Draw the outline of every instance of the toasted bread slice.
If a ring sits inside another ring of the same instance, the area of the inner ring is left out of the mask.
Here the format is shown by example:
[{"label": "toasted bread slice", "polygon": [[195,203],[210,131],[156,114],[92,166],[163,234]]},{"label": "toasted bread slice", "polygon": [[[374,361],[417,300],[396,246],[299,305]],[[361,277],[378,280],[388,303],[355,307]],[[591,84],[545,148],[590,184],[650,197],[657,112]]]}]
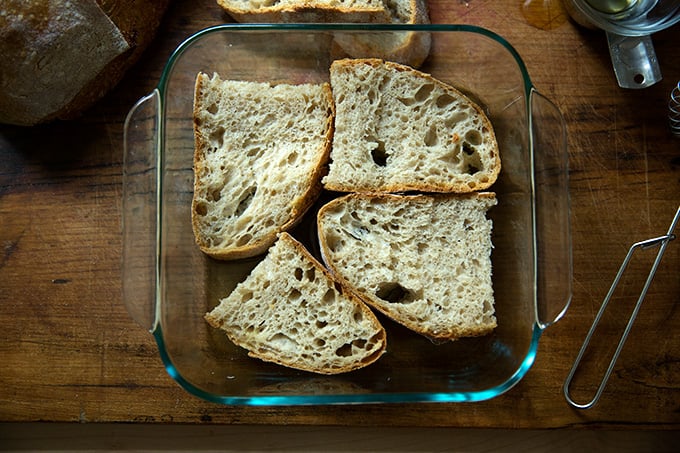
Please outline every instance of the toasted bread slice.
[{"label": "toasted bread slice", "polygon": [[442,341],[488,334],[496,327],[491,264],[491,236],[492,222],[486,216],[487,210],[497,202],[494,193],[418,195],[364,194],[344,195],[324,205],[318,213],[317,222],[323,259],[333,275],[355,290],[367,303],[399,323],[431,339]]},{"label": "toasted bread slice", "polygon": [[424,73],[407,66],[376,59],[343,59],[332,62],[330,73],[331,85],[336,110],[335,127],[329,172],[322,182],[328,190],[348,192],[398,192],[407,191],[464,193],[485,190],[496,181],[501,165],[498,146],[491,123],[480,107],[459,91]]},{"label": "toasted bread slice", "polygon": [[206,315],[206,320],[214,327],[223,329],[232,342],[248,350],[250,356],[289,367],[322,374],[338,374],[367,366],[377,360],[386,349],[386,332],[370,309],[358,298],[335,281],[324,267],[312,257],[302,245],[286,233],[282,233],[278,240],[265,257],[242,283],[214,309]]},{"label": "toasted bread slice", "polygon": [[327,163],[332,134],[333,107],[329,84],[277,85],[240,81],[222,80],[216,75],[198,74],[194,104],[195,149],[194,160],[194,191],[192,203],[192,223],[196,242],[205,253],[217,259],[236,259],[260,254],[273,244],[278,233],[292,228],[301,218],[320,193],[320,179]]}]

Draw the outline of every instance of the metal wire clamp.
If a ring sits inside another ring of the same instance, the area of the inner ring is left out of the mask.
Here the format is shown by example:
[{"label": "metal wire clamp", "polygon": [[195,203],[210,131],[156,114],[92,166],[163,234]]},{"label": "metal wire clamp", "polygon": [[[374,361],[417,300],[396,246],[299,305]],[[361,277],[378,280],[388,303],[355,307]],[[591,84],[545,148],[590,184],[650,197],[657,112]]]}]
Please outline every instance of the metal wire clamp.
[{"label": "metal wire clamp", "polygon": [[[564,395],[569,404],[580,409],[587,409],[593,406],[600,398],[634,322],[643,301],[650,286],[659,264],[669,242],[676,238],[673,232],[680,218],[680,207],[678,207],[668,231],[665,235],[635,243],[630,248],[596,316],[563,386]],[[638,299],[606,371],[593,398],[587,403],[578,403],[573,400],[570,393],[571,382],[579,366],[584,353],[588,346],[599,322],[614,292],[634,253],[638,249],[645,249],[659,245],[659,249]]]}]

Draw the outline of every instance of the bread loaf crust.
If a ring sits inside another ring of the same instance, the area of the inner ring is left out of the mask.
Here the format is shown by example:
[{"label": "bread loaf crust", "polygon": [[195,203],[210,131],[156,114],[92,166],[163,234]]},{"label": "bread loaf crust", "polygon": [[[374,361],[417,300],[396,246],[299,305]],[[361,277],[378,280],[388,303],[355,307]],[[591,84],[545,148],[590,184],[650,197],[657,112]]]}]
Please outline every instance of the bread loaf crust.
[{"label": "bread loaf crust", "polygon": [[92,105],[117,85],[133,65],[138,62],[155,37],[160,26],[165,12],[169,4],[169,0],[95,0],[102,10],[118,28],[130,46],[129,50],[113,59],[97,76],[84,86],[68,106],[54,115],[54,118],[69,120],[76,117]]},{"label": "bread loaf crust", "polygon": [[140,56],[153,37],[169,0],[143,1],[139,0],[10,0],[0,5],[0,52],[5,62],[0,68],[0,122],[26,126],[62,119],[74,118],[100,98],[119,82],[125,72]]}]

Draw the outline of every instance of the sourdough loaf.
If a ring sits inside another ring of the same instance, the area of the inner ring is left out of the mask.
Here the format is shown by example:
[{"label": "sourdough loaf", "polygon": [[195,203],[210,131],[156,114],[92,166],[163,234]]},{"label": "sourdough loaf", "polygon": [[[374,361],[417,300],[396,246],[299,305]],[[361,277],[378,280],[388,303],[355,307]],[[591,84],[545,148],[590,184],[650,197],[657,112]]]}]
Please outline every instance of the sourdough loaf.
[{"label": "sourdough loaf", "polygon": [[120,81],[126,71],[140,56],[152,40],[169,0],[8,0],[0,3],[0,53],[4,62],[0,65],[0,122],[21,125],[32,125],[58,119],[69,119],[75,117],[101,97]]},{"label": "sourdough loaf", "polygon": [[488,334],[496,327],[491,264],[491,221],[486,216],[487,209],[496,204],[495,194],[491,193],[420,195],[357,194],[344,195],[321,207],[317,217],[319,238],[323,259],[333,275],[355,290],[367,303],[394,320],[427,337],[441,341]]},{"label": "sourdough loaf", "polygon": [[194,103],[195,152],[194,157],[194,190],[192,204],[192,226],[197,243],[206,254],[219,259],[236,259],[260,254],[273,244],[278,233],[290,229],[298,222],[319,194],[321,173],[325,169],[332,135],[333,105],[328,84],[272,85],[254,82],[221,80],[217,74],[211,76],[201,73],[197,76]]},{"label": "sourdough loaf", "polygon": [[329,172],[322,182],[328,190],[350,192],[392,192],[409,191],[462,193],[483,190],[492,185],[500,170],[499,151],[491,123],[480,107],[459,91],[427,74],[407,66],[378,59],[343,59],[332,62],[330,76],[336,111],[335,127]]},{"label": "sourdough loaf", "polygon": [[357,369],[372,363],[382,355],[386,346],[385,330],[367,306],[333,279],[325,268],[312,257],[303,246],[286,233],[282,233],[266,256],[234,291],[205,316],[209,324],[224,331],[233,343],[248,350],[250,356],[289,367],[324,374],[337,374]]}]

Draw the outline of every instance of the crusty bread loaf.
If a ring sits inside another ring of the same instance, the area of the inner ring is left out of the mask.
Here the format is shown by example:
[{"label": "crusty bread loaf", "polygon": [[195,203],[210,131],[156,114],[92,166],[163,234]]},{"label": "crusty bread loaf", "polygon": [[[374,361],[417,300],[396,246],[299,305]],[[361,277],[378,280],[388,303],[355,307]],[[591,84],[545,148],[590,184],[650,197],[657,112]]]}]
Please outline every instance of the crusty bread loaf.
[{"label": "crusty bread loaf", "polygon": [[354,295],[335,282],[326,269],[311,256],[303,246],[286,233],[282,233],[267,255],[229,296],[221,300],[219,305],[206,315],[206,320],[214,327],[223,329],[232,342],[248,350],[250,356],[298,369],[324,374],[336,374],[357,369],[372,363],[382,355],[386,346],[386,332],[370,309]]},{"label": "crusty bread loaf", "polygon": [[343,59],[332,62],[330,76],[336,111],[335,127],[329,172],[322,182],[328,190],[351,192],[391,192],[410,191],[462,193],[486,189],[494,183],[500,170],[499,150],[491,124],[481,108],[457,90],[426,74],[406,66],[377,59]]},{"label": "crusty bread loaf", "polygon": [[491,236],[492,222],[486,216],[487,209],[496,204],[495,194],[486,192],[470,194],[402,195],[384,194],[349,194],[329,202],[319,210],[317,220],[322,256],[331,273],[356,291],[367,303],[401,324],[429,338],[441,341],[488,334],[495,328],[494,301],[491,273]]},{"label": "crusty bread loaf", "polygon": [[240,22],[266,22],[270,23],[287,22],[388,22],[390,18],[389,10],[385,6],[382,0],[281,0],[274,1],[257,0],[217,0],[217,2],[231,17]]},{"label": "crusty bread loaf", "polygon": [[119,82],[125,73],[139,58],[154,36],[169,0],[12,0],[0,2],[0,51],[3,61],[0,65],[0,122],[25,126],[61,119],[73,119],[100,98]]},{"label": "crusty bread loaf", "polygon": [[[368,33],[358,32],[337,32],[334,36],[336,41],[351,58],[378,58],[392,61],[418,68],[422,64],[429,54],[431,43],[431,33],[424,31],[379,32],[373,31]],[[386,6],[390,12],[392,24],[430,24],[428,8],[425,0],[384,0]]]},{"label": "crusty bread loaf", "polygon": [[235,259],[262,254],[275,240],[278,233],[289,229],[297,223],[319,194],[321,175],[327,161],[332,134],[333,104],[328,84],[276,85],[252,82],[221,80],[218,75],[208,76],[202,73],[197,76],[194,109],[195,148],[194,163],[194,191],[192,205],[192,223],[196,242],[205,253],[217,259]]}]

